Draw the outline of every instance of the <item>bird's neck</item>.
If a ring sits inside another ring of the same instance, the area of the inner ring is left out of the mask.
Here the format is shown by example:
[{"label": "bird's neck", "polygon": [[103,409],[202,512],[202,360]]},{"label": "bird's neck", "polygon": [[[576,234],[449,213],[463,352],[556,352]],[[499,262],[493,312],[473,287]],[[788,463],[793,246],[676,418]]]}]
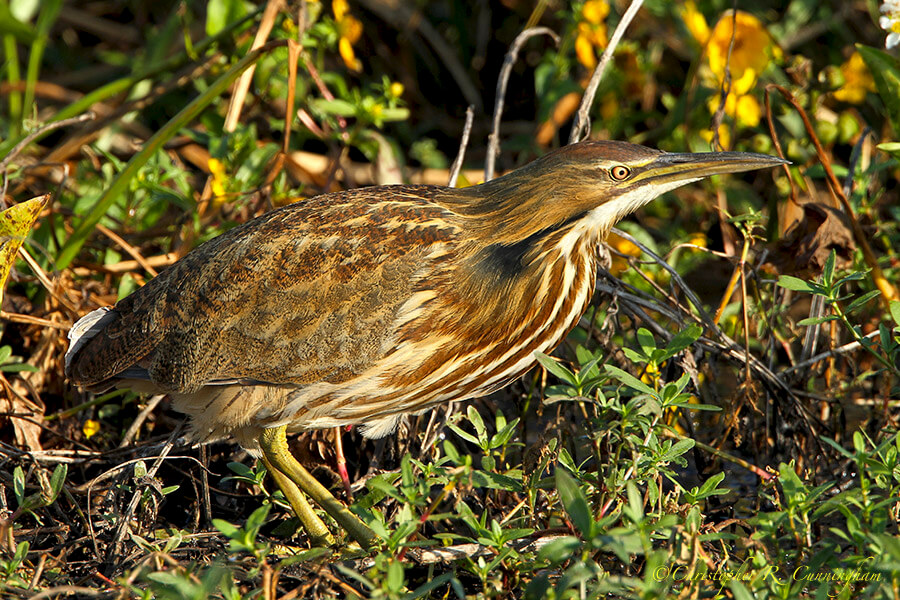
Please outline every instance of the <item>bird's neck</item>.
[{"label": "bird's neck", "polygon": [[[469,325],[476,328],[485,327],[510,340],[533,337],[534,343],[552,349],[577,323],[592,298],[596,274],[597,248],[605,234],[589,223],[580,220],[551,230],[543,230],[514,244],[486,244],[470,256],[464,268],[476,271],[463,274],[459,300],[470,305],[469,318],[476,316]],[[538,327],[537,323],[546,323],[546,327]]]}]

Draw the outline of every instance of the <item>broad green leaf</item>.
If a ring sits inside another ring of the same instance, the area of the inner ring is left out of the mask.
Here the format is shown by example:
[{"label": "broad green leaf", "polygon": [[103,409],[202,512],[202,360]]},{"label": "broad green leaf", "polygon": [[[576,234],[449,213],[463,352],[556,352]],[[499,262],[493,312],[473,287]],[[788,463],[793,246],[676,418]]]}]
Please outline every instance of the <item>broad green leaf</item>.
[{"label": "broad green leaf", "polygon": [[657,392],[652,388],[629,373],[617,367],[610,365],[606,365],[605,368],[609,374],[627,386],[638,391],[657,397]]},{"label": "broad green leaf", "polygon": [[589,505],[586,496],[573,478],[566,473],[564,469],[556,469],[556,484],[560,498],[567,513],[578,531],[587,539],[592,538],[592,525],[593,521]]},{"label": "broad green leaf", "polygon": [[649,357],[651,354],[657,347],[655,339],[650,331],[644,328],[640,328],[637,333],[638,342],[644,354]]},{"label": "broad green leaf", "polygon": [[239,530],[236,526],[222,519],[213,519],[212,522],[215,528],[217,529],[227,537],[232,538],[238,534]]},{"label": "broad green leaf", "polygon": [[697,341],[702,334],[703,328],[697,324],[692,324],[676,333],[666,347],[666,357],[668,358],[673,356],[690,346]]},{"label": "broad green leaf", "polygon": [[212,36],[216,35],[222,31],[231,23],[238,21],[245,16],[246,11],[243,0],[210,0],[207,4],[207,10],[206,31],[207,35]]},{"label": "broad green leaf", "polygon": [[577,538],[573,536],[564,536],[550,542],[541,548],[538,553],[539,559],[549,561],[555,565],[570,559],[575,552],[581,547],[581,541]]},{"label": "broad green leaf", "polygon": [[896,325],[900,326],[900,301],[895,300],[891,301],[889,305],[892,318]]},{"label": "broad green leaf", "polygon": [[541,366],[563,381],[574,385],[576,382],[574,374],[568,369],[545,354],[535,351],[534,356]]}]

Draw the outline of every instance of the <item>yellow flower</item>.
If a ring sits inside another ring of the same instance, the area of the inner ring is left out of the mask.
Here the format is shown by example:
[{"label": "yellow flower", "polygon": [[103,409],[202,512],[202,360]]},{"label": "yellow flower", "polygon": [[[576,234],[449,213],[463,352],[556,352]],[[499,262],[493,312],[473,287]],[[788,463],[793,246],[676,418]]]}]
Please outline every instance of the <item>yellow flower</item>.
[{"label": "yellow flower", "polygon": [[[726,78],[726,69],[730,75],[730,86],[724,109],[726,115],[734,119],[739,127],[756,127],[761,119],[761,108],[757,98],[749,94],[756,86],[758,76],[765,70],[772,58],[780,55],[780,51],[761,21],[751,14],[741,11],[725,11],[708,37],[706,52],[709,68],[708,85],[721,89]],[[708,102],[709,114],[715,114],[721,105],[720,97],[717,93]],[[730,147],[730,136],[727,128],[720,127],[719,137],[723,148]],[[712,139],[712,131],[700,133],[706,139]]]},{"label": "yellow flower", "polygon": [[389,95],[394,98],[399,98],[404,94],[405,89],[402,83],[398,82],[392,82],[389,87]]},{"label": "yellow flower", "polygon": [[347,0],[334,0],[332,4],[332,8],[339,35],[338,47],[339,53],[346,66],[353,71],[359,72],[362,68],[361,61],[356,57],[352,46],[358,41],[362,33],[362,23],[349,13],[349,6]]},{"label": "yellow flower", "polygon": [[225,185],[227,178],[225,168],[221,161],[215,158],[210,158],[208,161],[208,167],[212,177],[211,188],[214,196],[216,200],[220,200],[224,198],[226,191]]},{"label": "yellow flower", "polygon": [[834,92],[834,96],[837,100],[853,104],[860,104],[865,100],[867,92],[872,92],[876,91],[874,80],[859,52],[855,52],[841,65],[840,69],[844,79],[844,85]]},{"label": "yellow flower", "polygon": [[577,27],[577,35],[575,43],[575,49],[578,60],[588,69],[594,69],[598,63],[594,48],[604,49],[608,42],[605,20],[611,10],[606,0],[588,0],[582,7],[580,20]]},{"label": "yellow flower", "polygon": [[100,424],[97,420],[87,419],[83,425],[82,430],[85,439],[89,439],[100,431]]},{"label": "yellow flower", "polygon": [[612,263],[609,270],[614,276],[625,272],[629,267],[626,256],[636,257],[640,257],[642,252],[639,247],[630,241],[623,238],[614,233],[610,233],[606,241],[608,245],[614,249],[617,253],[612,254]]},{"label": "yellow flower", "polygon": [[[748,13],[739,10],[735,15],[732,11],[726,11],[717,23],[710,37],[707,52],[710,67],[720,82],[724,80],[726,65],[729,69],[733,82],[745,77],[745,71],[752,69],[755,74],[761,73],[769,63],[771,59],[778,51],[765,27],[759,19]],[[734,40],[732,48],[732,32],[734,32]],[[729,57],[729,47],[732,51]]]},{"label": "yellow flower", "polygon": [[687,0],[680,11],[681,17],[691,35],[701,46],[705,46],[709,39],[710,35],[710,31],[707,23],[703,15],[698,11],[694,2],[690,0]]},{"label": "yellow flower", "polygon": [[[731,147],[730,129],[723,123],[719,126],[718,131],[719,145],[726,150]],[[711,129],[700,130],[699,136],[708,143],[712,143],[714,135]]]},{"label": "yellow flower", "polygon": [[656,389],[658,389],[660,381],[661,375],[658,365],[648,363],[641,377],[641,381],[652,386]]},{"label": "yellow flower", "polygon": [[706,235],[702,233],[696,233],[689,239],[688,243],[689,243],[700,248],[708,248],[708,241]]},{"label": "yellow flower", "polygon": [[[740,127],[754,127],[758,125],[761,119],[761,108],[756,98],[750,95],[738,95],[732,93],[727,96],[725,104],[725,114],[735,119]],[[708,100],[708,107],[710,114],[714,114],[718,110],[720,102],[720,97],[717,93]]]}]

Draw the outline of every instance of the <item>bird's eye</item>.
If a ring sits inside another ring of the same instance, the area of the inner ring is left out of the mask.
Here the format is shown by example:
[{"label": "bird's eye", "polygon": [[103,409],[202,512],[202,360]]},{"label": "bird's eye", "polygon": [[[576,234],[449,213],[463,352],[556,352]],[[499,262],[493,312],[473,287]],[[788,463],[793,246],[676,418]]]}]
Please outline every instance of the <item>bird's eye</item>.
[{"label": "bird's eye", "polygon": [[627,167],[622,165],[618,165],[613,167],[609,171],[610,175],[614,180],[618,181],[622,181],[629,177],[631,173],[630,169]]}]

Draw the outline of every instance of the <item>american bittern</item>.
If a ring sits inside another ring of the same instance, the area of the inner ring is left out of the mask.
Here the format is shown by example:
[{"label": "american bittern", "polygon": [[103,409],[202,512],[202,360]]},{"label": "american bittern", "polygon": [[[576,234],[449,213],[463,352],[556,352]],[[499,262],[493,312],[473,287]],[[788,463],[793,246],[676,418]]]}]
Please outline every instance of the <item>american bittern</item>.
[{"label": "american bittern", "polygon": [[775,166],[785,161],[765,155],[745,153],[667,153],[623,142],[595,141],[571,145],[551,153],[510,174],[477,186],[461,189],[421,185],[372,187],[322,195],[272,211],[205,243],[115,306],[94,311],[74,325],[65,368],[70,379],[95,391],[120,385],[170,394],[175,408],[191,417],[198,440],[232,437],[267,462],[276,480],[313,536],[328,537],[295,484],[310,495],[364,546],[372,543],[373,533],[317,483],[288,452],[285,432],[359,423],[365,436],[378,437],[392,433],[401,414],[418,414],[438,404],[486,395],[524,374],[535,364],[534,351],[550,352],[576,324],[593,297],[597,247],[617,221],[667,191],[708,176]]}]

